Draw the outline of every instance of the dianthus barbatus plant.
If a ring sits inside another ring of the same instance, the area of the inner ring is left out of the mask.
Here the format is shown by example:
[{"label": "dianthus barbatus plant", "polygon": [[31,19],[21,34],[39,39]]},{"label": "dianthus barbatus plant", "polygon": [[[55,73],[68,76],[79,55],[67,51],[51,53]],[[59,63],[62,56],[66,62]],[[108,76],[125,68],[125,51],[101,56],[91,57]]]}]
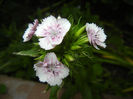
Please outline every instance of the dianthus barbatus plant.
[{"label": "dianthus barbatus plant", "polygon": [[[74,93],[81,92],[83,98],[86,99],[90,99],[87,97],[92,97],[91,92],[93,84],[94,85],[100,82],[97,78],[92,76],[97,76],[97,72],[95,75],[93,71],[97,68],[101,68],[101,66],[96,64],[100,64],[99,62],[93,54],[93,50],[98,49],[99,49],[98,46],[101,47],[105,48],[106,46],[105,42],[106,38],[106,36],[103,29],[95,24],[93,23],[87,23],[83,26],[80,21],[78,24],[74,24],[74,23],[71,17],[71,21],[65,18],[58,17],[58,18],[55,17],[51,15],[39,21],[36,19],[33,24],[29,24],[29,25],[25,32],[23,36],[23,41],[28,43],[27,41],[31,40],[29,43],[32,43],[32,48],[29,50],[22,51],[15,53],[18,55],[22,55],[34,57],[36,62],[33,67],[35,71],[36,76],[38,77],[40,82],[47,84],[48,86],[45,90],[51,89],[50,99],[56,99],[58,90],[64,86],[65,90],[62,96],[63,99],[68,99],[69,95],[71,97]],[[67,93],[70,93],[71,91],[72,93],[68,95]]]}]

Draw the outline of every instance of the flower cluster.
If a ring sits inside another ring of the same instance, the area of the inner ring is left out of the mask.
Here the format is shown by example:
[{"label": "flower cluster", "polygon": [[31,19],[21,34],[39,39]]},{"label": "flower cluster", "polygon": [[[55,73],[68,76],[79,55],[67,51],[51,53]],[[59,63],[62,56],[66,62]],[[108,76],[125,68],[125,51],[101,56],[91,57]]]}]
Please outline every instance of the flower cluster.
[{"label": "flower cluster", "polygon": [[[32,37],[34,35],[38,37],[38,43],[40,47],[46,51],[55,48],[56,46],[61,44],[66,34],[67,34],[71,27],[71,23],[65,18],[61,18],[61,17],[56,18],[53,16],[47,16],[49,17],[45,18],[39,23],[40,22],[36,19],[33,24],[29,24],[28,27],[23,36],[23,41],[25,42],[29,41]],[[38,76],[40,81],[42,82],[46,82],[52,86],[59,85],[62,83],[62,79],[63,79],[69,75],[69,69],[59,61],[58,60],[56,54],[53,52],[48,52],[45,56],[44,60],[42,63],[41,61],[35,64],[34,67],[34,68],[36,72],[36,76]],[[104,43],[106,39],[106,36],[103,29],[97,26],[96,24],[92,23],[91,24],[87,23],[86,22],[85,28],[86,26],[87,37],[88,35],[89,43],[91,44],[97,49],[99,49],[98,46],[105,48],[106,46],[106,44]]]}]

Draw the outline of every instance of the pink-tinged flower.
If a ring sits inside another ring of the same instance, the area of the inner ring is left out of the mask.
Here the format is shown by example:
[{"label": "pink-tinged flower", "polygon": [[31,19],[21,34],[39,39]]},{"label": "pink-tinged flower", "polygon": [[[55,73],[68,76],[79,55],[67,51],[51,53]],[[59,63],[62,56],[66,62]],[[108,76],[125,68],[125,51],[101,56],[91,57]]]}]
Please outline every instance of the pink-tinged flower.
[{"label": "pink-tinged flower", "polygon": [[40,47],[46,50],[48,50],[52,49],[57,45],[59,45],[62,41],[64,37],[69,30],[71,26],[70,22],[66,19],[64,18],[58,17],[57,20],[54,16],[50,16],[42,20],[42,23],[38,25],[40,26],[37,27],[37,31],[35,32],[36,36],[40,37],[44,37],[43,38],[43,39],[41,38],[41,41],[39,38],[39,41]]},{"label": "pink-tinged flower", "polygon": [[43,62],[36,63],[34,66],[35,72],[36,70],[36,76],[38,76],[41,83],[42,82],[46,82],[52,86],[59,85],[62,83],[62,79],[63,79],[69,75],[69,69],[60,62],[58,60],[55,54],[56,53],[50,52],[52,53],[48,53],[45,57]]},{"label": "pink-tinged flower", "polygon": [[32,24],[30,23],[28,26],[28,27],[25,32],[23,36],[23,42],[26,42],[30,40],[34,34],[38,25],[38,20],[37,19],[33,21],[35,22]]},{"label": "pink-tinged flower", "polygon": [[96,49],[100,49],[97,47],[97,45],[102,47],[105,48],[106,46],[106,44],[104,43],[106,39],[106,36],[103,29],[97,26],[96,24],[92,23],[91,24],[87,23],[86,24],[86,29],[88,37],[90,44],[92,44]]}]

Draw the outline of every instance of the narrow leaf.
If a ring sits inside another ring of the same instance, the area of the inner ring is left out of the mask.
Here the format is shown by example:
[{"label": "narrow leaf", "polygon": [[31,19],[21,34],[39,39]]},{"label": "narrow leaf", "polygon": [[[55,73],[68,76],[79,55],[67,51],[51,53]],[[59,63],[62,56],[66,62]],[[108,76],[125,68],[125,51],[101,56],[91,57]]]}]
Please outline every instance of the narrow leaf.
[{"label": "narrow leaf", "polygon": [[81,27],[75,34],[75,37],[79,37],[81,33],[82,34],[84,31],[86,26]]},{"label": "narrow leaf", "polygon": [[14,52],[13,54],[25,56],[35,57],[38,56],[39,52],[37,50],[33,49],[29,50],[17,52]]}]

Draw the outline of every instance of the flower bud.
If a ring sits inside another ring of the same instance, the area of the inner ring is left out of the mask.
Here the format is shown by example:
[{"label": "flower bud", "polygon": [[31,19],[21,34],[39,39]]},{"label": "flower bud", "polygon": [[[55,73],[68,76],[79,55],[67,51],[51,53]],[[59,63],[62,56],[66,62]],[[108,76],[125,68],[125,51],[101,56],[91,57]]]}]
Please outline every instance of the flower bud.
[{"label": "flower bud", "polygon": [[75,34],[75,37],[79,37],[80,34],[83,33],[84,29],[85,31],[86,26],[81,27]]},{"label": "flower bud", "polygon": [[74,44],[71,48],[71,50],[76,50],[81,48],[81,46],[75,45]]},{"label": "flower bud", "polygon": [[67,54],[66,53],[65,58],[69,61],[74,61],[74,59],[71,55]]},{"label": "flower bud", "polygon": [[40,44],[38,43],[32,43],[37,46]]}]

